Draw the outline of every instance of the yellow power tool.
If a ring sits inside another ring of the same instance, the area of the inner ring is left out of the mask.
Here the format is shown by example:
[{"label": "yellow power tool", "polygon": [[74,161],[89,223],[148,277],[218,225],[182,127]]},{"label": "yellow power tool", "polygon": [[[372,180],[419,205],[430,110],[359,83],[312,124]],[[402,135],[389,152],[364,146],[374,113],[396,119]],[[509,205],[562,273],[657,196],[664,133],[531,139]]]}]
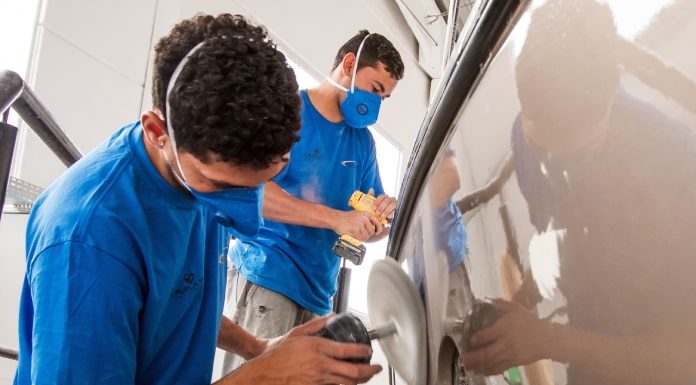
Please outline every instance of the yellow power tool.
[{"label": "yellow power tool", "polygon": [[[344,234],[336,241],[333,247],[333,251],[337,256],[349,261],[356,265],[360,265],[364,258],[366,249],[362,242],[348,234]],[[355,210],[368,213],[378,219],[385,227],[388,223],[387,220],[378,216],[374,210],[375,197],[364,193],[360,191],[355,191],[351,196],[348,203]]]}]

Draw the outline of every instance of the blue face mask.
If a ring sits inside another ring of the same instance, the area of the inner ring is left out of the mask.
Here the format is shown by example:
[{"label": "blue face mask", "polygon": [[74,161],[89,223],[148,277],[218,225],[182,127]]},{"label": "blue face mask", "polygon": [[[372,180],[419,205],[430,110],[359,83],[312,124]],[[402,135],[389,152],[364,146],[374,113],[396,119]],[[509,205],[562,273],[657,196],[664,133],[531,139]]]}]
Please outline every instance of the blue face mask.
[{"label": "blue face mask", "polygon": [[211,192],[200,192],[193,189],[184,181],[180,181],[198,201],[207,206],[214,214],[216,221],[222,225],[231,228],[236,238],[244,240],[249,240],[255,238],[258,234],[260,226],[263,224],[262,213],[262,207],[264,188],[264,184],[253,188],[232,188]]},{"label": "blue face mask", "polygon": [[[213,212],[218,223],[232,229],[235,236],[244,240],[253,238],[258,234],[260,226],[263,224],[262,211],[264,184],[251,188],[232,188],[211,192],[200,192],[193,189],[187,181],[179,160],[177,147],[173,130],[169,119],[171,115],[169,97],[179,75],[191,55],[195,53],[204,43],[200,43],[189,52],[179,64],[175,70],[169,83],[165,100],[167,117],[166,122],[168,134],[172,146],[175,159],[175,163],[179,173],[170,170],[174,178],[192,194],[194,198],[206,206]],[[166,160],[171,170],[171,165],[164,152]]]},{"label": "blue face mask", "polygon": [[355,62],[352,73],[351,88],[347,89],[330,78],[326,78],[331,84],[347,93],[345,100],[339,106],[344,118],[345,123],[351,127],[360,128],[365,128],[377,122],[382,99],[379,95],[362,90],[355,86],[356,75],[361,51],[365,42],[370,35],[367,35],[361,43],[357,51]]}]

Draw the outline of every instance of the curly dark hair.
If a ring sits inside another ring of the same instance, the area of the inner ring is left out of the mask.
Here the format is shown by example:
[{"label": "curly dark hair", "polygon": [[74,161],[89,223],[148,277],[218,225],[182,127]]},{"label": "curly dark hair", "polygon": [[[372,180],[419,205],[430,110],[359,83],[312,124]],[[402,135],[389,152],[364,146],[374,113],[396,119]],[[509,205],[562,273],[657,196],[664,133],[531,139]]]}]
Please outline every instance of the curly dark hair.
[{"label": "curly dark hair", "polygon": [[153,86],[153,105],[165,115],[165,101],[168,84],[178,64],[198,43],[205,42],[190,57],[172,88],[169,98],[171,116],[165,116],[171,123],[179,150],[189,152],[203,162],[221,161],[258,170],[267,167],[289,151],[299,138],[297,134],[301,124],[300,110],[301,104],[296,79],[284,56],[268,38],[265,29],[250,24],[243,16],[222,14],[216,17],[208,15],[198,15],[177,24],[168,36],[161,39],[155,47]]},{"label": "curly dark hair", "polygon": [[359,59],[358,70],[366,66],[372,67],[376,67],[378,62],[383,63],[386,69],[395,80],[402,80],[404,73],[404,64],[399,53],[390,41],[382,35],[377,33],[370,34],[368,30],[361,30],[340,47],[335,58],[332,70],[340,64],[347,53],[357,54],[358,47],[367,35],[371,35],[365,42]]}]

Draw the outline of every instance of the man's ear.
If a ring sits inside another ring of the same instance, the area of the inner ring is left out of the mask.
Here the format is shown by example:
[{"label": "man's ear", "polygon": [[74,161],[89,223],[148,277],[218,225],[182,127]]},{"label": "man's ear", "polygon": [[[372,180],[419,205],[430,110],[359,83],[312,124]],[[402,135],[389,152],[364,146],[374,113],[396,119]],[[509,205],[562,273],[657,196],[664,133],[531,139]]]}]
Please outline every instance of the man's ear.
[{"label": "man's ear", "polygon": [[341,66],[342,74],[347,77],[351,77],[352,75],[353,67],[356,63],[355,62],[356,56],[351,51],[344,56]]},{"label": "man's ear", "polygon": [[162,149],[168,140],[168,136],[165,124],[160,114],[155,111],[147,111],[141,117],[141,124],[143,128],[143,134],[147,143],[156,148]]}]

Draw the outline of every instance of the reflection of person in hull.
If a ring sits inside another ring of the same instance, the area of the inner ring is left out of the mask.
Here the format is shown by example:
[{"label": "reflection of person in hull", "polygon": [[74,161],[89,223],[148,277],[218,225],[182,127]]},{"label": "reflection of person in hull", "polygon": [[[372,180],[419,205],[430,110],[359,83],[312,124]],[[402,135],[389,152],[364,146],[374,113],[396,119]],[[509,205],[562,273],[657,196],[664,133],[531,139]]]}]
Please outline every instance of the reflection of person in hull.
[{"label": "reflection of person in hull", "polygon": [[[468,249],[468,235],[460,209],[452,197],[461,187],[460,178],[454,151],[448,148],[434,169],[428,183],[430,187],[429,203],[432,210],[432,222],[435,228],[432,233],[423,234],[423,222],[418,218],[404,248],[410,252],[406,259],[410,275],[423,299],[425,300],[425,264],[435,265],[441,263],[447,268],[447,296],[438,300],[443,300],[445,333],[452,338],[460,351],[465,339],[464,322],[475,300],[465,262]],[[458,373],[457,378],[473,385],[485,384],[485,378],[479,375],[469,374],[464,378]],[[435,253],[425,253],[423,249],[424,241],[423,237],[432,235]]]},{"label": "reflection of person in hull", "polygon": [[[431,204],[434,210],[435,238],[435,245],[439,258],[445,257],[449,274],[445,313],[446,323],[451,326],[447,332],[454,341],[460,352],[465,342],[465,331],[461,326],[470,312],[475,301],[465,261],[468,254],[468,233],[462,217],[461,211],[452,197],[461,188],[461,183],[455,155],[449,148],[433,173],[430,183],[431,187]],[[462,371],[457,373],[458,383],[473,385],[485,384],[485,378],[479,375]]]},{"label": "reflection of person in hull", "polygon": [[[471,307],[473,300],[468,274],[464,263],[467,252],[467,231],[463,221],[461,212],[452,198],[453,194],[460,189],[460,181],[454,152],[449,148],[433,172],[429,184],[434,187],[431,190],[430,202],[433,212],[433,222],[435,226],[434,242],[438,255],[442,255],[446,260],[446,264],[450,274],[446,313],[447,318],[459,320],[464,319]],[[410,275],[423,298],[425,291],[425,254],[423,250],[423,225],[419,218],[414,227],[413,236],[409,237],[410,243],[404,248],[411,251],[407,259]]]},{"label": "reflection of person in hull", "polygon": [[526,42],[518,59],[516,69],[518,94],[523,111],[513,128],[512,142],[518,183],[528,205],[531,222],[539,233],[556,228],[566,234],[558,240],[559,273],[557,286],[567,299],[567,326],[540,319],[516,303],[497,301],[503,315],[496,324],[474,335],[471,342],[480,347],[464,356],[465,367],[488,374],[499,373],[510,367],[548,358],[568,364],[568,384],[683,384],[696,379],[696,367],[691,362],[696,353],[691,337],[696,334],[696,280],[692,279],[696,268],[696,244],[693,240],[696,220],[688,206],[696,193],[696,137],[685,127],[672,121],[647,104],[638,101],[619,90],[620,74],[616,52],[617,33],[609,7],[585,0],[563,1],[550,0],[533,14]]},{"label": "reflection of person in hull", "polygon": [[431,203],[434,210],[434,220],[436,231],[435,245],[440,254],[445,253],[449,275],[448,295],[446,309],[446,317],[457,320],[463,320],[469,311],[474,300],[466,267],[464,262],[467,254],[467,230],[464,224],[460,210],[451,197],[460,189],[460,181],[456,158],[452,150],[448,149],[446,153],[433,173],[431,181]]}]

